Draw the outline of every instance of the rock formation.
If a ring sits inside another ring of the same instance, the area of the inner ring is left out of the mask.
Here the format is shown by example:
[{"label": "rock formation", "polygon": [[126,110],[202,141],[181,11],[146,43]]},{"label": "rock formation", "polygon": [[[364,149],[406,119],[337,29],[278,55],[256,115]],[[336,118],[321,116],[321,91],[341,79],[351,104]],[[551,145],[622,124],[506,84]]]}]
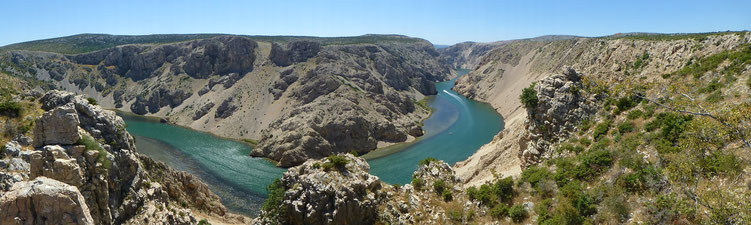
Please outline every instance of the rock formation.
[{"label": "rock formation", "polygon": [[[452,221],[443,205],[452,202],[463,206],[466,210],[484,214],[483,209],[472,203],[458,186],[462,182],[455,175],[453,169],[446,163],[438,160],[428,161],[420,166],[413,174],[414,178],[423,182],[419,188],[410,184],[399,186],[386,185],[377,177],[369,174],[369,166],[365,160],[348,154],[340,154],[317,160],[310,160],[298,166],[290,168],[281,179],[281,184],[284,191],[281,195],[280,205],[283,210],[278,212],[263,211],[255,224],[375,224],[379,223],[394,224],[444,224]],[[448,200],[435,192],[434,184],[444,182],[442,188],[452,193],[452,199]],[[271,215],[276,212],[280,215]]]},{"label": "rock formation", "polygon": [[25,150],[13,141],[6,144],[10,158],[0,163],[0,195],[0,208],[4,212],[0,220],[3,224],[15,221],[25,224],[194,224],[198,221],[190,210],[198,210],[207,214],[242,221],[241,217],[229,215],[217,196],[210,192],[207,186],[190,174],[174,171],[162,163],[158,163],[135,152],[135,145],[132,137],[126,132],[123,120],[112,112],[90,104],[82,97],[68,92],[50,91],[40,99],[43,109],[47,110],[37,122],[34,129],[34,142],[37,149]]},{"label": "rock formation", "polygon": [[56,180],[44,177],[40,177],[33,180],[15,183],[11,191],[5,193],[0,199],[0,223],[5,224],[81,224],[92,225],[96,222],[93,220],[83,196],[76,187],[61,182]]},{"label": "rock formation", "polygon": [[552,145],[566,137],[566,134],[572,130],[583,120],[591,116],[596,112],[598,108],[596,104],[598,99],[602,99],[607,96],[590,96],[590,94],[583,92],[582,75],[577,73],[575,70],[569,67],[564,67],[562,74],[557,74],[549,76],[535,83],[534,88],[537,94],[538,102],[535,106],[527,109],[527,130],[529,143],[526,148],[521,152],[522,166],[538,163],[543,158],[549,158],[552,153],[551,149]]},{"label": "rock formation", "polygon": [[337,156],[344,158],[347,162],[345,165],[329,167],[325,166],[330,160],[309,161],[297,167],[291,168],[287,171],[282,179],[282,183],[286,190],[283,203],[286,209],[286,222],[293,224],[371,224],[376,221],[378,212],[377,207],[382,194],[380,190],[382,186],[379,178],[369,174],[370,168],[366,161],[348,154],[341,154]]}]

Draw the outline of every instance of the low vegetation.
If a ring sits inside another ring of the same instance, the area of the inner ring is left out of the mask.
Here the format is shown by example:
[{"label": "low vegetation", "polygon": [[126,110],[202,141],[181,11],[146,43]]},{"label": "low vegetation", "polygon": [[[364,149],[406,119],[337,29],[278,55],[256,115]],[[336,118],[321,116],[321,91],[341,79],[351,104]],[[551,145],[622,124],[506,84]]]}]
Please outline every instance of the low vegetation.
[{"label": "low vegetation", "polygon": [[350,162],[349,161],[345,156],[337,155],[331,155],[326,158],[327,162],[323,163],[321,166],[324,170],[328,171],[333,169],[342,170],[346,169],[346,165]]},{"label": "low vegetation", "polygon": [[103,168],[107,170],[111,168],[112,164],[112,162],[107,156],[107,151],[100,145],[98,141],[89,135],[85,134],[83,135],[82,135],[77,144],[85,146],[86,150],[95,150],[99,152],[97,156],[97,162],[101,164]]},{"label": "low vegetation", "polygon": [[528,109],[529,109],[533,108],[537,106],[539,100],[537,94],[538,93],[534,90],[535,82],[528,87],[523,89],[520,98],[521,103]]},{"label": "low vegetation", "polygon": [[268,221],[274,221],[280,224],[279,221],[282,221],[282,217],[285,215],[285,208],[282,203],[284,198],[284,194],[286,190],[284,186],[279,178],[276,178],[267,188],[268,197],[262,206],[261,210],[262,208],[264,215],[262,215],[270,220]]}]

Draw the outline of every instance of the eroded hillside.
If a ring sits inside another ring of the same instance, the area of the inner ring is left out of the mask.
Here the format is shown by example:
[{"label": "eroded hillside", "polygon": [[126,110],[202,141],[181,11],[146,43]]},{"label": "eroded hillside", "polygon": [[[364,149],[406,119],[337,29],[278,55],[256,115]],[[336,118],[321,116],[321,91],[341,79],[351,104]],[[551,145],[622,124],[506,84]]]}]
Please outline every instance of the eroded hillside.
[{"label": "eroded hillside", "polygon": [[397,36],[370,35],[350,38],[252,37],[219,35],[210,38],[163,44],[128,44],[74,55],[16,50],[5,52],[0,57],[2,69],[8,73],[28,80],[39,88],[57,88],[91,96],[104,106],[145,115],[164,117],[170,122],[227,137],[260,141],[252,155],[268,157],[278,161],[280,166],[296,165],[309,158],[319,158],[333,153],[354,151],[362,153],[375,149],[378,145],[404,141],[423,134],[419,122],[428,116],[429,110],[416,104],[425,95],[436,94],[432,82],[446,79],[452,72],[437,60],[438,54],[429,42],[419,39]]},{"label": "eroded hillside", "polygon": [[479,185],[493,179],[494,174],[517,177],[521,192],[531,195],[523,200],[535,204],[533,209],[538,224],[583,223],[710,223],[741,224],[748,222],[751,212],[743,203],[751,191],[748,186],[749,120],[751,85],[751,35],[746,32],[676,35],[653,35],[562,40],[549,42],[514,42],[497,47],[485,54],[471,73],[458,81],[457,91],[473,98],[490,102],[506,119],[506,129],[469,159],[456,164],[457,176],[465,180],[465,187]]}]

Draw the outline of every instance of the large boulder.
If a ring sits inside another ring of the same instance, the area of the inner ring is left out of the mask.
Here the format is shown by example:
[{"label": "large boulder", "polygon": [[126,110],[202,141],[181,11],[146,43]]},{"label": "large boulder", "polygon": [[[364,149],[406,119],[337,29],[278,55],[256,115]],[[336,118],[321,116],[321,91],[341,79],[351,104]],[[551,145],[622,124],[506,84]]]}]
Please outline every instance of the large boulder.
[{"label": "large boulder", "polygon": [[44,113],[42,117],[37,121],[34,130],[34,134],[33,143],[34,147],[40,147],[45,145],[64,144],[66,145],[75,144],[81,137],[78,130],[79,118],[77,113],[73,104],[66,104]]},{"label": "large boulder", "polygon": [[0,224],[95,224],[91,216],[84,198],[76,187],[45,177],[39,177],[31,181],[19,182],[13,185],[12,189],[4,194],[0,199]]}]

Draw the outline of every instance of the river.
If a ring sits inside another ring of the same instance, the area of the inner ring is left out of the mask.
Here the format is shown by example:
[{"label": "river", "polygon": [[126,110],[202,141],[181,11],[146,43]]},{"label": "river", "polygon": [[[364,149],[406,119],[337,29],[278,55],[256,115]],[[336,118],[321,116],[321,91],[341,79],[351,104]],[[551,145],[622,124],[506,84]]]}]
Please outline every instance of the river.
[{"label": "river", "polygon": [[[219,138],[208,133],[196,131],[178,126],[160,123],[156,120],[120,112],[128,125],[127,130],[135,137],[138,151],[156,160],[164,162],[176,169],[186,171],[195,175],[207,183],[212,191],[221,197],[223,202],[231,211],[251,216],[257,215],[266,196],[265,187],[281,175],[286,170],[275,167],[269,160],[249,157],[250,146],[240,142]],[[428,97],[428,105],[435,111],[424,123],[425,135],[414,142],[398,144],[363,155],[371,164],[371,173],[378,176],[385,182],[404,184],[410,182],[412,173],[421,159],[432,157],[443,160],[450,164],[466,159],[482,146],[490,141],[502,129],[504,124],[500,115],[487,104],[470,100],[451,90],[454,85],[455,79],[449,81],[436,83],[438,95]],[[466,74],[469,70],[459,70],[459,76]]]}]

